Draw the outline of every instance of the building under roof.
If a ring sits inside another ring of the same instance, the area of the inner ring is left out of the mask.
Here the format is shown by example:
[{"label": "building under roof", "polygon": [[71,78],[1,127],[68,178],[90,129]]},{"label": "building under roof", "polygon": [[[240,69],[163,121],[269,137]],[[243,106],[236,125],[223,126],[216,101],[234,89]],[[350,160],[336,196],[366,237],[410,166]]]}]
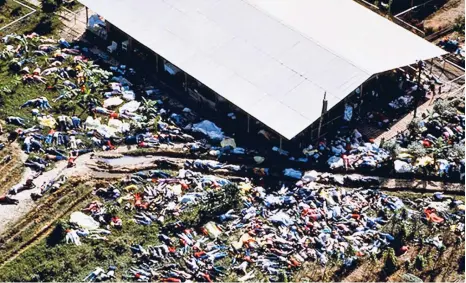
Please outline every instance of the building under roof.
[{"label": "building under roof", "polygon": [[351,0],[79,0],[86,6],[141,43],[287,139],[292,139],[320,117],[324,92],[327,97],[329,109],[342,100],[373,75],[445,54],[443,50]]}]

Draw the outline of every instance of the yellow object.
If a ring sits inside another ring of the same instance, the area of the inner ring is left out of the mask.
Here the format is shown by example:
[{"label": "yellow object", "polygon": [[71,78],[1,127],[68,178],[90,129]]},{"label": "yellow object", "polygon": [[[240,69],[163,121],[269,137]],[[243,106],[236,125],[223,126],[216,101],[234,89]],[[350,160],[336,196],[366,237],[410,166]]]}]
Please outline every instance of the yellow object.
[{"label": "yellow object", "polygon": [[424,156],[424,157],[417,159],[416,164],[414,165],[418,166],[422,166],[423,167],[428,165],[433,164],[434,161],[433,158],[432,158],[428,156]]},{"label": "yellow object", "polygon": [[243,245],[243,244],[248,242],[249,240],[253,239],[248,233],[244,233],[237,242],[233,242],[232,245],[235,249],[240,249]]},{"label": "yellow object", "polygon": [[48,127],[54,129],[57,123],[55,119],[52,117],[39,117],[38,120],[40,125]]},{"label": "yellow object", "polygon": [[234,148],[236,148],[236,144],[234,139],[232,138],[226,138],[222,140],[220,144],[221,144],[222,147],[230,146]]},{"label": "yellow object", "polygon": [[132,184],[133,185],[130,185],[124,188],[124,190],[129,191],[133,191],[138,190],[138,187],[136,185]]},{"label": "yellow object", "polygon": [[222,233],[219,228],[218,228],[214,222],[210,222],[206,224],[205,227],[209,234],[209,236],[213,237],[214,238],[218,238]]},{"label": "yellow object", "polygon": [[404,159],[405,158],[412,158],[413,156],[411,154],[407,153],[401,153],[396,157]]},{"label": "yellow object", "polygon": [[251,184],[249,183],[242,182],[239,184],[239,188],[244,195],[245,193],[250,191],[252,188]]}]

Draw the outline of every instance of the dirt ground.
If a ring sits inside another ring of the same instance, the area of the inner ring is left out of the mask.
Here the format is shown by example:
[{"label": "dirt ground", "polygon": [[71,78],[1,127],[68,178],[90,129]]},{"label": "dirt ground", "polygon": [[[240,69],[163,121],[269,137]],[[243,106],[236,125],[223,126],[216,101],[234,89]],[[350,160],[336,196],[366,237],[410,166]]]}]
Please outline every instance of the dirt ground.
[{"label": "dirt ground", "polygon": [[433,31],[437,31],[454,23],[455,19],[461,16],[465,17],[464,16],[465,10],[465,0],[450,0],[439,10],[435,13],[429,16],[424,22],[424,29],[433,29]]}]

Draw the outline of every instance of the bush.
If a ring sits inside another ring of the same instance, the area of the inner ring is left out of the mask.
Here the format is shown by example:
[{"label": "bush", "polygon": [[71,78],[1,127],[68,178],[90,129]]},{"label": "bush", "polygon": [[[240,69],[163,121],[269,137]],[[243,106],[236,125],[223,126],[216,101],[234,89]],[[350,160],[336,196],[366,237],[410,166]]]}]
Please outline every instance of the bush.
[{"label": "bush", "polygon": [[215,218],[231,209],[235,209],[240,207],[240,190],[236,185],[232,184],[224,185],[221,190],[213,191],[209,191],[206,200],[201,204],[201,208],[199,212],[201,222],[207,222]]},{"label": "bush", "polygon": [[385,254],[385,263],[383,269],[387,277],[394,273],[398,268],[398,263],[397,259],[395,255],[395,252],[393,248],[389,248],[384,254]]},{"label": "bush", "polygon": [[42,11],[46,13],[52,13],[56,11],[63,3],[63,1],[61,0],[42,0]]},{"label": "bush", "polygon": [[422,132],[422,127],[421,129],[420,124],[421,120],[418,118],[414,118],[408,125],[407,128],[409,131],[410,135],[415,137],[416,136],[420,135]]},{"label": "bush", "polygon": [[423,157],[427,155],[427,151],[422,144],[418,141],[413,141],[415,142],[410,143],[407,148],[408,148],[409,152],[413,155],[415,159]]},{"label": "bush", "polygon": [[421,255],[417,255],[415,261],[415,267],[419,270],[423,270],[425,267],[427,262],[425,258]]},{"label": "bush", "polygon": [[58,221],[54,229],[51,233],[47,238],[46,242],[48,246],[54,246],[62,242],[66,235],[66,229],[68,229],[69,228],[67,223],[63,221]]},{"label": "bush", "polygon": [[461,159],[463,159],[465,156],[465,148],[463,144],[455,144],[454,146],[448,149],[448,151],[447,156],[456,158]]},{"label": "bush", "polygon": [[21,7],[17,7],[13,9],[10,13],[11,16],[16,17],[20,15],[22,10],[22,8]]},{"label": "bush", "polygon": [[41,35],[46,35],[52,33],[59,23],[58,19],[57,19],[53,16],[47,15],[43,15],[45,16],[42,16],[38,24],[34,27],[32,31],[37,33]]},{"label": "bush", "polygon": [[400,152],[400,147],[398,143],[397,143],[395,139],[390,139],[392,140],[385,141],[382,147],[384,149],[391,153],[391,155],[394,159]]},{"label": "bush", "polygon": [[455,19],[454,30],[464,35],[465,33],[465,17],[466,16],[463,15],[459,16]]},{"label": "bush", "polygon": [[435,102],[433,108],[435,112],[436,112],[443,118],[448,120],[455,116],[456,112],[456,108],[453,101],[443,100],[445,99],[440,99],[436,101]]}]

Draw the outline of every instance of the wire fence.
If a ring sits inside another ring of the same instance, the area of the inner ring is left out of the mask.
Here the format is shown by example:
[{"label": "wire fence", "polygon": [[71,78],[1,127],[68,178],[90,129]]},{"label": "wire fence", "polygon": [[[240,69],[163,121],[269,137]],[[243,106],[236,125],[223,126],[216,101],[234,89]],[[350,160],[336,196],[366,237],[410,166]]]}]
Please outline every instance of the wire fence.
[{"label": "wire fence", "polygon": [[20,29],[20,27],[24,26],[24,24],[28,22],[28,19],[34,14],[38,11],[30,6],[18,1],[14,0],[11,0],[14,2],[28,9],[30,11],[25,15],[21,17],[1,27],[0,28],[0,34],[7,34],[13,32]]},{"label": "wire fence", "polygon": [[[438,11],[439,7],[445,3],[445,0],[428,0],[428,1],[412,7],[395,15],[394,15],[393,19],[396,23],[417,34],[420,36],[424,37],[428,36],[435,32],[429,29],[425,30],[423,23],[426,18],[430,15]],[[443,28],[448,28],[447,26]]]}]

